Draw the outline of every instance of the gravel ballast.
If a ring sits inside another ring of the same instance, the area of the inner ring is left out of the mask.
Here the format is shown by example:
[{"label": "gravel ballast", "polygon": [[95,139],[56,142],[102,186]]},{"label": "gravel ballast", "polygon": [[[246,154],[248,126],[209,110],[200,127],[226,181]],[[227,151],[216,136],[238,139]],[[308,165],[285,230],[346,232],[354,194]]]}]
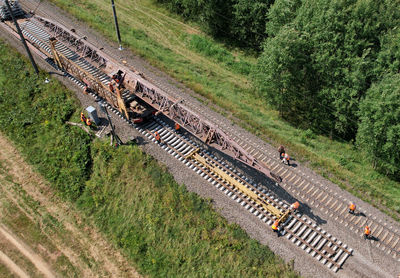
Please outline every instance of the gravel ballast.
[{"label": "gravel ballast", "polygon": [[[380,250],[374,247],[354,233],[350,233],[335,219],[311,204],[306,204],[311,208],[304,214],[311,218],[317,217],[322,220],[320,226],[327,231],[354,249],[353,256],[349,257],[341,270],[335,273],[283,237],[277,238],[267,225],[192,171],[156,145],[143,138],[144,142],[141,147],[145,152],[151,155],[166,166],[178,183],[183,184],[191,191],[196,193],[205,198],[212,198],[215,209],[230,222],[239,224],[251,237],[268,246],[277,254],[289,262],[294,259],[294,268],[304,276],[311,277],[394,277],[400,273],[400,263]],[[241,128],[235,125],[229,120],[199,102],[192,91],[185,89],[182,85],[126,50],[119,51],[117,44],[105,40],[96,32],[88,28],[86,24],[77,21],[69,16],[64,12],[43,0],[36,12],[40,16],[58,20],[67,27],[76,29],[78,33],[86,35],[91,43],[99,47],[104,47],[105,52],[119,60],[124,60],[136,70],[142,73],[151,80],[156,80],[157,85],[166,90],[178,91],[184,98],[188,102],[194,103],[203,109],[204,113],[234,128],[238,134],[250,139],[273,153],[277,152],[274,148]],[[294,170],[300,174],[308,176],[315,181],[328,186],[340,198],[356,202],[357,206],[385,222],[399,231],[400,227],[398,223],[369,204],[362,201],[305,167],[299,164]],[[230,162],[248,177],[267,186],[279,196],[290,203],[295,199],[290,193],[279,187],[267,182],[264,176],[251,169],[233,161]],[[112,113],[112,118],[118,134],[124,142],[132,137],[143,136]],[[73,90],[84,108],[90,105],[97,107],[94,99],[82,94],[81,89],[69,80],[57,74],[52,74]],[[2,36],[22,53],[25,54],[23,47],[18,40],[2,31]],[[20,1],[23,6],[33,10],[37,7],[38,1]],[[40,67],[50,72],[55,72],[49,65],[39,58],[35,58]],[[100,117],[105,117],[99,110]],[[225,158],[230,161],[229,157]]]}]

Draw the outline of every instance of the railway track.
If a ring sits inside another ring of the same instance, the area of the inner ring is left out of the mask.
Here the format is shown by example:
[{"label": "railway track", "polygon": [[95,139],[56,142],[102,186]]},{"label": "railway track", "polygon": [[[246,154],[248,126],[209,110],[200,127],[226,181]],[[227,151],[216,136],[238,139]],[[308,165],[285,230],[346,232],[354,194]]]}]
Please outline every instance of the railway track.
[{"label": "railway track", "polygon": [[[246,188],[263,201],[271,205],[276,209],[283,214],[289,209],[289,205],[284,201],[278,198],[269,190],[265,187],[256,184],[245,176],[233,169],[227,164],[199,146],[190,139],[185,136],[176,134],[173,128],[157,117],[155,121],[136,128],[144,135],[155,143],[186,166],[202,177],[230,198],[238,203],[266,224],[266,229],[270,229],[271,224],[277,219],[276,214],[275,215],[264,209],[260,202],[256,202],[254,197],[249,197],[250,194],[246,194],[242,188]],[[336,272],[340,269],[346,260],[352,253],[352,249],[319,227],[317,224],[300,213],[292,213],[283,224],[283,228],[279,234],[284,237],[329,268]],[[235,182],[229,180],[229,178],[222,178],[221,170],[227,177],[231,177]],[[156,131],[160,136],[160,140],[156,141]],[[199,154],[197,158],[193,159],[193,153]],[[214,170],[211,169],[219,168],[219,173]]]},{"label": "railway track", "polygon": [[[162,148],[217,188],[257,217],[266,224],[267,229],[277,217],[249,196],[243,188],[250,190],[249,194],[256,194],[264,202],[284,214],[288,209],[288,204],[278,198],[266,188],[258,185],[229,167],[228,165],[203,149],[188,138],[173,132],[172,128],[159,118],[143,127],[136,126],[124,118],[120,112],[109,104],[106,105],[122,119],[156,143]],[[293,194],[303,201],[310,202],[312,197],[312,203],[326,213],[340,221],[343,225],[357,234],[362,236],[362,227],[367,224],[371,227],[372,232],[380,241],[370,242],[400,261],[400,238],[397,231],[374,219],[369,215],[351,215],[347,213],[347,202],[334,194],[328,187],[314,181],[309,177],[305,176],[294,169],[283,166],[273,153],[229,127],[216,118],[210,115],[210,120],[223,127],[225,132],[240,144],[255,157],[266,164],[277,173],[284,178],[282,185],[287,191]],[[283,236],[335,272],[341,268],[353,250],[343,243],[319,227],[315,222],[300,214],[291,214],[284,223]],[[21,23],[24,35],[34,46],[38,48],[46,55],[51,57],[51,49],[49,43],[50,34],[41,26],[41,22],[32,19]],[[57,42],[55,49],[98,78],[106,85],[110,82],[110,78],[100,70],[92,65],[61,42]],[[221,175],[212,171],[217,168],[243,186],[238,188],[231,180],[221,179]],[[214,168],[211,168],[197,160],[186,156],[197,150],[199,156]],[[149,78],[149,80],[170,94],[178,98],[179,94]],[[187,101],[186,105],[198,113],[202,113],[201,109]],[[84,84],[67,73],[66,75],[76,83],[83,88]],[[157,142],[153,136],[156,131],[160,134],[162,142]],[[102,100],[98,95],[91,93],[98,100]],[[56,66],[52,61],[48,60],[55,68]],[[125,99],[130,96],[124,95]]]},{"label": "railway track", "polygon": [[[263,187],[257,185],[231,168],[224,162],[202,149],[195,143],[189,139],[173,132],[171,128],[159,119],[142,127],[135,126],[123,117],[121,113],[109,104],[105,103],[112,111],[154,142],[158,143],[153,135],[157,131],[160,135],[163,143],[159,143],[162,148],[206,180],[239,204],[266,224],[266,230],[277,218],[277,214],[283,215],[289,210],[289,205],[275,196],[272,192]],[[315,222],[298,213],[289,215],[282,225],[281,235],[283,236],[335,272],[341,268],[353,250],[322,229]],[[50,35],[41,27],[41,23],[33,19],[21,24],[24,35],[30,42],[39,47],[47,55],[51,55],[51,49],[49,43]],[[55,45],[58,51],[87,71],[98,78],[106,85],[110,82],[110,78],[60,42]],[[217,174],[200,162],[186,156],[195,150],[208,164],[219,168],[222,172],[231,177],[243,187],[239,188],[231,181],[221,178],[221,174]],[[68,76],[83,88],[84,84],[77,80],[72,76]],[[271,213],[266,207],[274,207],[278,213]],[[248,196],[255,193],[260,200],[258,201]],[[92,93],[96,100],[100,100],[100,97]],[[246,193],[244,188],[251,190]],[[260,201],[267,205],[260,205]]]},{"label": "railway track", "polygon": [[[279,184],[290,194],[305,203],[309,204],[340,223],[346,229],[360,237],[364,235],[364,227],[368,225],[375,240],[371,240],[371,245],[380,249],[400,263],[400,231],[387,223],[375,217],[360,206],[357,207],[358,212],[354,215],[348,213],[348,207],[351,200],[348,200],[344,197],[336,193],[326,185],[314,180],[311,176],[305,174],[295,168],[284,165],[277,157],[277,152],[272,152],[264,146],[240,132],[211,114],[207,114],[208,119],[223,129],[226,134],[240,145],[250,154],[260,161],[266,164],[268,168],[284,180]],[[178,92],[174,91],[167,87],[162,83],[148,77],[149,80],[160,88],[177,98],[182,97]],[[191,109],[199,114],[203,114],[202,108],[186,100],[185,104]]]},{"label": "railway track", "polygon": [[[244,135],[212,115],[208,114],[209,119],[217,125],[221,126],[224,131],[247,151],[257,159],[265,163],[267,167],[283,178],[283,180],[280,184],[286,191],[303,202],[317,208],[330,217],[339,222],[342,226],[360,237],[363,237],[363,228],[367,225],[371,228],[371,232],[377,240],[371,241],[372,246],[379,248],[394,259],[400,262],[400,231],[373,216],[361,207],[358,207],[358,213],[352,215],[347,212],[350,201],[342,196],[336,194],[332,189],[308,176],[296,169],[285,165],[276,157],[276,153],[274,153],[259,143]],[[179,95],[156,80],[150,80],[162,89],[176,97]],[[202,112],[198,106],[194,105],[189,102],[184,103],[198,113]]]}]

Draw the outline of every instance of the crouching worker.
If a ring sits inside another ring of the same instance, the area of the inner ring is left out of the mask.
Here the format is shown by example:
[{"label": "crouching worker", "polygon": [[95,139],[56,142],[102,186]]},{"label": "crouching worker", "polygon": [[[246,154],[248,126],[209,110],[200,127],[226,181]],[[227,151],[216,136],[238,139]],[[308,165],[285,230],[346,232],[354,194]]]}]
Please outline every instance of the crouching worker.
[{"label": "crouching worker", "polygon": [[271,227],[274,232],[276,232],[278,237],[280,236],[280,231],[279,222],[277,219],[272,225]]},{"label": "crouching worker", "polygon": [[356,206],[354,203],[352,203],[349,205],[349,210],[347,211],[351,214],[355,214]]},{"label": "crouching worker", "polygon": [[296,203],[291,204],[290,209],[291,211],[296,212],[294,211],[298,210],[299,206],[300,205],[298,201],[294,202]]},{"label": "crouching worker", "polygon": [[285,164],[286,162],[289,167],[290,165],[290,158],[288,154],[286,153],[284,153],[283,156],[282,163],[284,163]]},{"label": "crouching worker", "polygon": [[96,129],[96,127],[94,123],[89,119],[91,118],[87,118],[86,121],[86,125],[91,129]]}]

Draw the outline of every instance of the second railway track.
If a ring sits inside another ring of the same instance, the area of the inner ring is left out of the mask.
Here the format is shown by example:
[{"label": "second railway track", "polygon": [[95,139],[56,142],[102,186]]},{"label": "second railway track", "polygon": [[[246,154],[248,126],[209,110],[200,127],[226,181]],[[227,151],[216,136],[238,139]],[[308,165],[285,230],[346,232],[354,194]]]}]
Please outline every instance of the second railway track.
[{"label": "second railway track", "polygon": [[[120,112],[108,104],[111,109],[121,118],[173,156],[217,188],[264,222],[267,230],[277,217],[265,208],[264,203],[283,213],[288,210],[289,205],[264,186],[258,185],[229,167],[225,162],[220,160],[183,135],[176,134],[171,127],[160,118],[156,117],[155,121],[140,127],[125,119]],[[256,142],[237,132],[212,115],[208,115],[210,120],[219,126],[245,149],[257,159],[264,162],[268,167],[283,177],[282,187],[295,196],[306,202],[310,201],[322,210],[342,223],[346,227],[358,235],[362,235],[362,227],[367,224],[371,227],[372,233],[381,240],[372,243],[400,262],[400,237],[398,231],[365,213],[363,217],[358,217],[348,214],[346,201],[332,193],[329,188],[294,169],[283,165],[267,148],[262,147]],[[303,250],[335,272],[341,268],[351,254],[353,250],[317,225],[314,221],[298,213],[292,214],[285,220],[282,235]],[[21,23],[24,35],[30,43],[51,58],[51,50],[49,42],[51,35],[43,26],[42,22],[32,18]],[[57,42],[56,47],[58,51],[98,78],[105,85],[109,85],[110,77],[61,42]],[[177,93],[163,86],[158,82],[148,79],[176,98],[180,97]],[[200,108],[189,102],[185,103],[194,111],[202,113]],[[83,88],[84,84],[67,73],[67,76]],[[198,154],[200,161],[187,156],[194,151]],[[157,131],[160,135],[161,142],[156,141],[153,134]],[[97,94],[90,94],[98,100],[102,99]],[[223,172],[213,172],[212,169],[219,169]],[[221,175],[226,175],[227,179],[221,178]],[[256,194],[260,201],[254,200]],[[234,183],[241,184],[238,188]],[[125,100],[129,95],[123,95]],[[49,60],[52,66],[56,65]]]},{"label": "second railway track", "polygon": [[[243,192],[228,181],[222,179],[199,162],[191,159],[185,158],[186,155],[200,147],[187,138],[175,134],[167,125],[158,119],[157,120],[142,127],[136,126],[130,122],[132,127],[136,128],[152,140],[156,142],[154,136],[154,132],[159,132],[162,140],[161,147],[185,165],[207,180],[210,184],[215,186],[233,200],[239,203],[247,210],[257,216],[260,220],[264,222],[266,229],[270,229],[270,226],[277,217],[266,210]],[[284,229],[281,234],[287,239],[335,272],[339,270],[351,254],[353,250],[343,243],[322,229],[315,223],[302,214],[298,213],[290,216],[283,225]],[[229,169],[228,165],[205,151],[201,150],[201,156],[205,158],[210,164],[218,165],[221,170],[236,180],[251,191],[258,195],[261,199],[283,213],[290,206],[283,201],[278,199],[272,192],[263,187],[258,186],[245,177],[233,170]],[[49,54],[52,52],[48,42],[51,36],[41,27],[41,23],[34,20],[29,20],[22,25],[24,34],[31,42],[39,46]],[[110,82],[110,78],[105,74],[94,67],[75,53],[61,42],[57,42],[56,46],[57,50],[75,62],[80,66],[98,78],[106,85]],[[108,108],[112,109],[120,118],[124,117],[108,103]],[[83,88],[84,84],[75,79],[74,81]],[[98,101],[99,96],[92,94]],[[74,79],[71,75],[70,78]]]}]

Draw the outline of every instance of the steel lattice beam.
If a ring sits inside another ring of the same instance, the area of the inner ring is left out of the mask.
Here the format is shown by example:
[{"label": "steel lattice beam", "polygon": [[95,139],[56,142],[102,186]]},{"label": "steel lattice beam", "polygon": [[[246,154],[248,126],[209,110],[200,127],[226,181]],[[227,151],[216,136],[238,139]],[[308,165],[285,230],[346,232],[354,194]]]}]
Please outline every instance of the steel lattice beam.
[{"label": "steel lattice beam", "polygon": [[[202,116],[197,114],[178,100],[173,98],[141,76],[141,74],[133,71],[125,66],[120,64],[110,57],[108,55],[85,40],[72,33],[65,27],[53,21],[36,16],[41,23],[47,28],[50,34],[64,43],[84,58],[96,63],[107,74],[121,70],[125,72],[125,86],[133,92],[144,101],[176,122],[206,143],[220,150],[238,160],[258,170],[279,183],[282,179],[277,175],[271,172],[265,164],[251,155],[220,128]],[[83,71],[75,64],[71,61],[62,61],[67,65],[67,69],[71,74],[80,76],[79,80],[84,80],[88,78],[88,73]],[[90,86],[96,85],[104,98],[106,98],[114,107],[118,107],[116,100],[108,95],[102,88],[104,85],[94,83]],[[89,80],[92,82],[89,75]]]}]

